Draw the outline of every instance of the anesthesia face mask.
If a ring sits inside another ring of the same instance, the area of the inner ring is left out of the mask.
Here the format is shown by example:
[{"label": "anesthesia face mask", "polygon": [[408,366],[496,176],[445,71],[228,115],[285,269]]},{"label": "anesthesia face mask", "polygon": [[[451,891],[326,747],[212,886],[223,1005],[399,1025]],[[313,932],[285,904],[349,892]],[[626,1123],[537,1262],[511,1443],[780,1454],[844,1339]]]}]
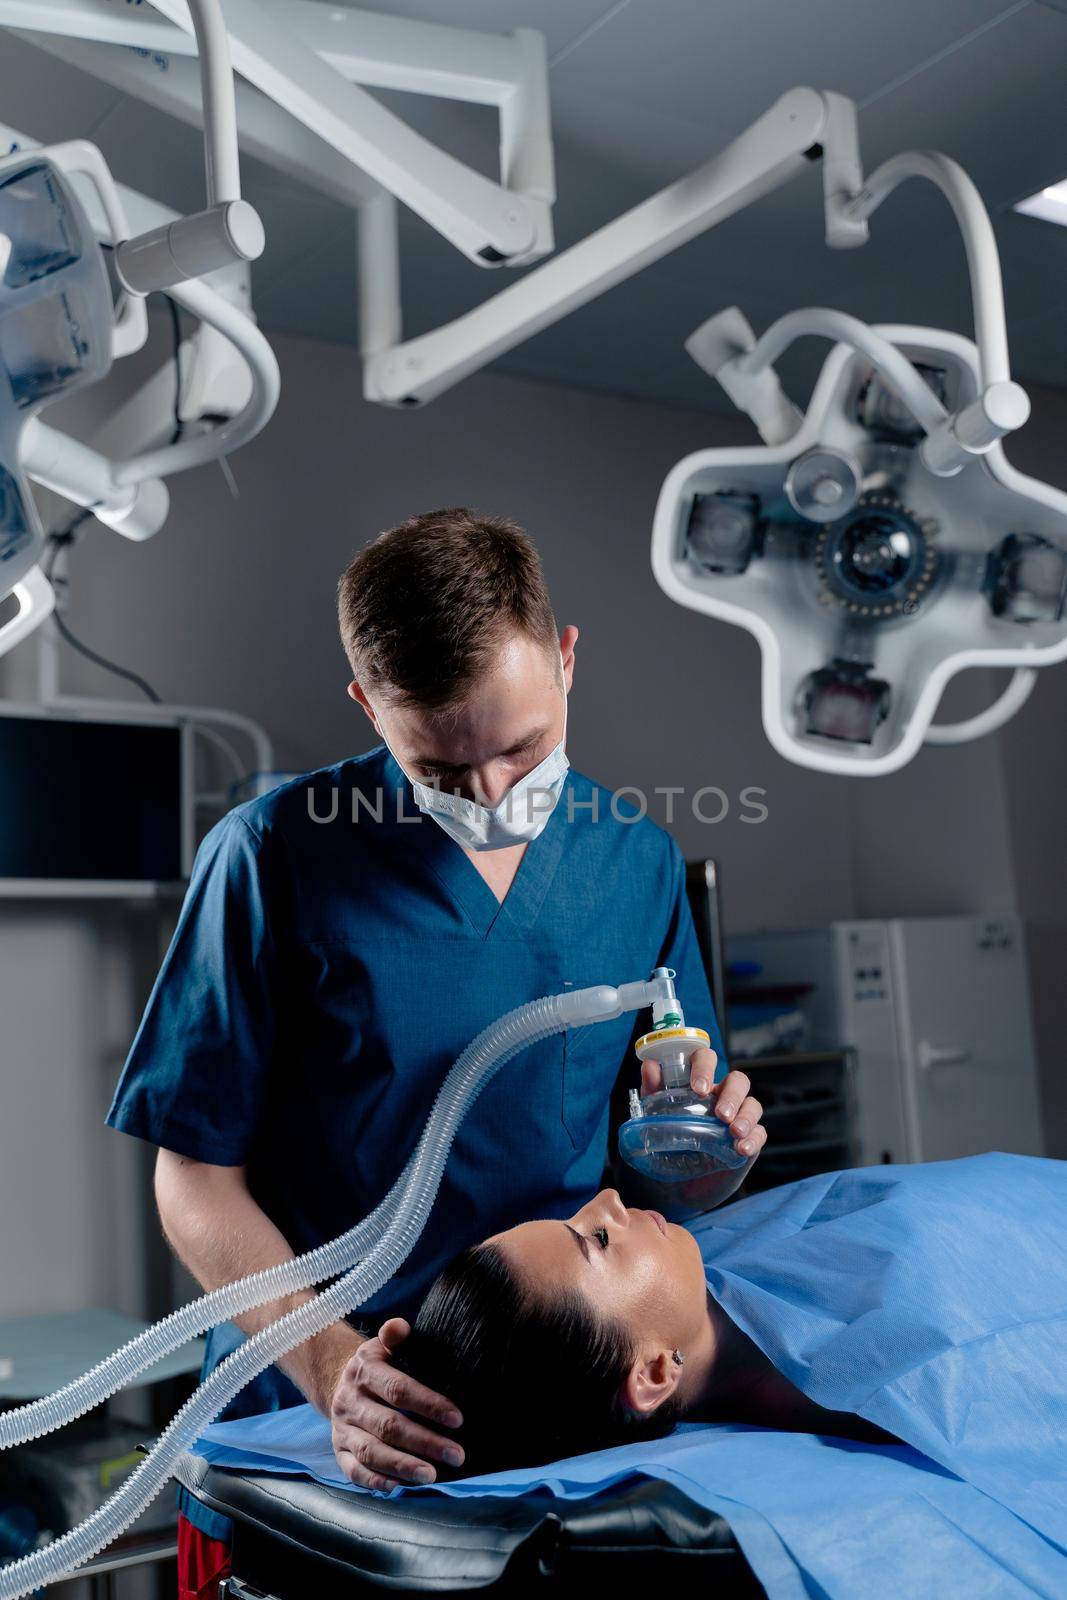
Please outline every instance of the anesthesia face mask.
[{"label": "anesthesia face mask", "polygon": [[[630,1092],[631,1117],[619,1132],[619,1153],[636,1174],[644,1197],[654,1203],[668,1220],[683,1221],[713,1209],[737,1190],[754,1159],[737,1152],[727,1126],[717,1118],[708,1101],[690,1088],[690,1060],[697,1049],[710,1047],[710,1035],[701,1028],[687,1027],[671,983],[668,998],[653,1003],[653,1028],[636,1042],[637,1058],[660,1063],[664,1088],[642,1099],[635,1089]],[[675,976],[669,968],[657,968],[653,976],[670,980]]]},{"label": "anesthesia face mask", "polygon": [[[513,785],[495,807],[487,807],[434,785],[427,785],[409,777],[418,810],[431,817],[459,846],[477,851],[494,850],[531,842],[541,834],[561,795],[569,765],[565,750],[567,714],[567,693],[561,675],[560,686],[564,707],[564,725],[561,740],[542,761]],[[400,765],[386,739],[386,746]]]}]

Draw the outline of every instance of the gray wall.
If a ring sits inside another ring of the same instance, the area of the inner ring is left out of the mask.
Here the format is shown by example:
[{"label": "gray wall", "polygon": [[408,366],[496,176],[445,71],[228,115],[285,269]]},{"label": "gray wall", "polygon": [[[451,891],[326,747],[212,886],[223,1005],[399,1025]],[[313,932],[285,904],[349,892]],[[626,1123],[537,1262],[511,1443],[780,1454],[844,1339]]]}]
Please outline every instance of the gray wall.
[{"label": "gray wall", "polygon": [[0,901],[0,1015],[2,1019],[2,1116],[0,1120],[0,1317],[66,1311],[96,1303],[138,1315],[144,1302],[144,1210],[141,1204],[141,1155],[132,1141],[118,1141],[102,1124],[126,1049],[139,997],[131,951],[153,937],[143,917],[131,923],[128,913],[113,905],[75,913],[57,904],[15,907]]},{"label": "gray wall", "polygon": [[[338,572],[368,538],[414,511],[458,502],[514,516],[537,537],[561,621],[582,629],[568,744],[575,764],[612,786],[719,786],[731,804],[725,821],[710,827],[681,809],[673,828],[686,854],[720,857],[732,927],[780,926],[829,917],[1018,910],[1029,920],[1050,1152],[1067,1155],[1067,1093],[1059,1073],[1058,978],[1067,950],[1067,870],[1061,832],[1067,670],[1045,674],[1032,702],[1002,736],[956,750],[925,750],[906,771],[882,780],[833,779],[786,764],[768,746],[759,721],[757,645],[745,634],[674,607],[656,589],[647,566],[653,504],[667,469],[688,450],[751,436],[743,421],[483,374],[420,412],[389,412],[362,403],[357,355],[347,348],[280,338],[284,398],[271,428],[232,462],[241,497],[234,502],[217,467],[173,480],[173,513],[162,535],[139,547],[95,527],[73,555],[70,622],[97,648],[145,674],[168,701],[216,704],[257,717],[272,733],[282,767],[304,769],[368,747],[372,730],[346,696],[347,669],[336,635],[332,601]],[[108,1022],[96,997],[100,939],[113,937],[95,915],[72,915],[63,933],[11,909],[0,911],[0,973],[32,968],[16,1005],[5,991],[4,1098],[0,1153],[0,1216],[5,1219],[0,1314],[97,1298],[131,1306],[147,1291],[117,1265],[150,1221],[124,1139],[100,1132],[99,1118],[155,957],[154,933],[130,938],[140,969],[126,982],[112,969]],[[1058,443],[1067,420],[1067,395],[1036,392],[1035,419],[1012,450],[1018,464],[1067,486]],[[119,372],[110,397],[85,396],[72,412],[84,434],[154,358],[142,357]],[[64,651],[64,688],[112,697],[123,687]],[[976,673],[954,690],[942,716],[967,714],[988,701],[1000,679]],[[62,983],[81,1031],[67,1036],[52,1004],[45,947],[63,952]],[[0,685],[17,694],[34,661],[30,645],[8,660]],[[768,819],[756,826],[742,822],[741,790],[763,788]],[[62,1290],[35,1262],[70,1265]],[[33,1248],[23,1253],[15,1223],[33,1217]],[[110,1215],[121,1220],[114,1241],[100,1224]]]},{"label": "gray wall", "polygon": [[[1017,904],[1027,923],[1037,1038],[1049,1132],[1049,1153],[1067,1155],[1067,1089],[1063,1069],[1063,989],[1067,955],[1067,667],[1042,674],[1031,700],[999,736],[1011,860]],[[1034,416],[1011,450],[1013,462],[1021,469],[1067,491],[1067,393],[1059,390],[1034,390]]]}]

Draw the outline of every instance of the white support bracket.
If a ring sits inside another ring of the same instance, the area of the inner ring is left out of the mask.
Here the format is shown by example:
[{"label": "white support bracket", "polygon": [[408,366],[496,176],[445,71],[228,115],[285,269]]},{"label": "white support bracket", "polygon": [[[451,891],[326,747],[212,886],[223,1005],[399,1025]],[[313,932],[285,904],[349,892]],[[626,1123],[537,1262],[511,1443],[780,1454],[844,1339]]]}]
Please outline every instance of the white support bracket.
[{"label": "white support bracket", "polygon": [[[312,189],[346,205],[360,205],[383,194],[381,186],[286,113],[280,106],[242,81],[235,85],[241,150]],[[202,128],[202,104],[197,64],[190,56],[136,49],[120,49],[59,34],[19,32],[19,37],[72,66],[197,128]]]},{"label": "white support bracket", "polygon": [[[524,264],[552,250],[551,206],[555,192],[547,94],[547,66],[542,36],[531,30],[518,30],[512,38],[327,6],[319,0],[224,0],[223,8],[234,68],[272,102],[363,174],[362,182],[384,187],[432,225],[478,265]],[[103,0],[0,0],[0,24],[34,35],[133,47],[157,68],[193,51],[187,0],[155,0],[155,11],[121,11]],[[501,124],[501,183],[495,183],[426,140],[366,92],[356,82],[497,105]],[[308,177],[315,165],[302,133],[295,140],[277,123],[273,110],[255,113],[258,131],[250,135],[242,123],[242,139],[256,138],[263,156],[277,166],[297,161]],[[181,87],[151,98],[182,102],[187,96]],[[339,166],[332,161],[327,181],[340,188]],[[277,140],[274,152],[267,150],[267,124]],[[125,87],[144,93],[144,78]]]},{"label": "white support bracket", "polygon": [[689,175],[646,200],[465,315],[425,335],[370,355],[365,363],[365,398],[395,406],[427,402],[483,366],[799,174],[814,159],[832,160],[835,173],[858,163],[854,118],[840,115],[839,97],[803,87],[789,91],[734,142]]}]

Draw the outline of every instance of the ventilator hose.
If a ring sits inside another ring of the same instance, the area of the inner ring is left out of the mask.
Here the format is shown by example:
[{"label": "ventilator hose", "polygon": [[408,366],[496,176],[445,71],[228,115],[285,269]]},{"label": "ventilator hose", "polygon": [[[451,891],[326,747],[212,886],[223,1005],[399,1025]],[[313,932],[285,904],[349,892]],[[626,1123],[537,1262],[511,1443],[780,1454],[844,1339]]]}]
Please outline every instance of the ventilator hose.
[{"label": "ventilator hose", "polygon": [[73,1421],[131,1384],[146,1370],[207,1330],[286,1294],[302,1290],[348,1271],[385,1233],[410,1172],[410,1162],[380,1205],[349,1232],[296,1258],[224,1285],[180,1308],[135,1337],[84,1374],[48,1396],[0,1414],[0,1450],[41,1437]]},{"label": "ventilator hose", "polygon": [[322,1293],[253,1336],[222,1361],[173,1418],[143,1462],[97,1512],[51,1544],[0,1569],[0,1600],[16,1600],[69,1575],[121,1535],[143,1512],[172,1476],[178,1457],[193,1446],[205,1428],[248,1382],[285,1354],[360,1306],[392,1278],[416,1243],[437,1193],[446,1161],[461,1120],[481,1088],[508,1059],[529,1044],[555,1033],[576,1019],[565,1003],[573,996],[550,996],[515,1009],[482,1031],[457,1060],[436,1097],[431,1115],[405,1173],[402,1190],[383,1234],[365,1259]]}]

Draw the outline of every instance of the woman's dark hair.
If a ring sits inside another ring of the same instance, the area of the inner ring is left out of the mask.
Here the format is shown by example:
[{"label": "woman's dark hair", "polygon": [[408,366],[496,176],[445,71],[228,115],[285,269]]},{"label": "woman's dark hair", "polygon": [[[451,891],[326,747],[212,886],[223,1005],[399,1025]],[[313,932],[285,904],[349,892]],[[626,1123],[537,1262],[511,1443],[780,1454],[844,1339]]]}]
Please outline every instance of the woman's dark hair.
[{"label": "woman's dark hair", "polygon": [[428,1293],[409,1336],[394,1355],[396,1365],[458,1406],[465,1422],[456,1435],[465,1450],[465,1461],[457,1476],[539,1464],[636,1439],[658,1437],[670,1431],[679,1417],[676,1405],[668,1401],[649,1418],[636,1418],[623,1404],[620,1393],[637,1351],[622,1324],[596,1316],[586,1299],[575,1289],[542,1300],[517,1279],[499,1246],[489,1242],[465,1250],[440,1274]]}]

